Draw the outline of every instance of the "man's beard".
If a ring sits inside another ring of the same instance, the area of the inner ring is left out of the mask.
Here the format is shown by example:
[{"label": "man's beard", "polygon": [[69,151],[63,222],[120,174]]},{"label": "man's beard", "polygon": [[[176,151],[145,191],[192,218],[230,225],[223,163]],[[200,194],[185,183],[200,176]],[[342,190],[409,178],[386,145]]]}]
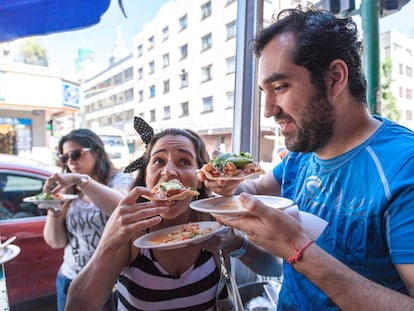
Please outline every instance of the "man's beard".
[{"label": "man's beard", "polygon": [[[333,135],[333,128],[335,120],[334,113],[334,106],[327,100],[325,96],[318,96],[320,97],[315,97],[310,100],[308,105],[308,109],[303,116],[303,119],[295,121],[295,123],[297,130],[293,136],[285,136],[285,144],[288,150],[296,152],[302,152],[304,153],[317,151],[328,143]],[[293,121],[289,115],[288,118]]]}]

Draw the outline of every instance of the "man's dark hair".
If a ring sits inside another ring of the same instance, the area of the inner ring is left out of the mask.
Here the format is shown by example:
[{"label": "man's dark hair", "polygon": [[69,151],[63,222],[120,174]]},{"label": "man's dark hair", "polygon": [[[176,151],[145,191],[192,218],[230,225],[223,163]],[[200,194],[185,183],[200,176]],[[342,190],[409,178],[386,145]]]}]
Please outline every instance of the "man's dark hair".
[{"label": "man's dark hair", "polygon": [[328,11],[321,10],[311,7],[305,9],[299,8],[293,9],[286,9],[280,12],[274,22],[268,27],[260,31],[252,41],[252,49],[256,56],[260,57],[261,53],[264,48],[275,36],[288,32],[294,34],[296,41],[296,46],[292,53],[291,57],[294,64],[305,67],[310,73],[313,85],[324,95],[326,95],[326,89],[324,81],[327,71],[331,62],[336,59],[341,59],[348,65],[348,78],[350,91],[351,95],[366,103],[366,92],[367,86],[361,63],[361,57],[362,47],[361,42],[358,38],[357,26],[351,18],[338,18]]}]

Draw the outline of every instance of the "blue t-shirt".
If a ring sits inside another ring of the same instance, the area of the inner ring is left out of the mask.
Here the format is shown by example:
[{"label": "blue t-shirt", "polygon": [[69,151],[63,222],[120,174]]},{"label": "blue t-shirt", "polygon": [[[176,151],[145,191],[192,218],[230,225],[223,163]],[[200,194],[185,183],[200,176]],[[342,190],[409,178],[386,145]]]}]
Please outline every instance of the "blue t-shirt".
[{"label": "blue t-shirt", "polygon": [[[352,150],[333,159],[322,160],[313,153],[290,153],[273,171],[275,178],[282,186],[281,196],[294,200],[301,210],[314,214],[326,220],[329,224],[316,242],[322,248],[355,271],[371,280],[394,290],[407,294],[407,290],[397,272],[394,264],[414,264],[414,132],[386,119],[375,117],[383,122],[379,129],[366,141]],[[278,310],[338,310],[335,304],[320,290],[284,261],[284,280],[278,304]]]}]

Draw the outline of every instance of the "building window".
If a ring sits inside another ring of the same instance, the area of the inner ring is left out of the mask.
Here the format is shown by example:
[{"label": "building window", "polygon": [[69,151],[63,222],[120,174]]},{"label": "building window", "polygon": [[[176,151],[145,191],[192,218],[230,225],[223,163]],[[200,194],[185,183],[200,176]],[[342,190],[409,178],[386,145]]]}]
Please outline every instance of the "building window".
[{"label": "building window", "polygon": [[228,40],[235,37],[236,35],[236,21],[229,22],[231,23],[226,24],[226,39]]},{"label": "building window", "polygon": [[211,5],[211,1],[209,1],[205,3],[201,6],[201,18],[202,20],[210,16],[211,16],[212,10]]},{"label": "building window", "polygon": [[211,33],[210,33],[206,35],[201,38],[202,42],[202,51],[209,49],[212,47],[212,37]]},{"label": "building window", "polygon": [[128,81],[132,79],[133,77],[133,67],[130,67],[124,71],[124,81]]},{"label": "building window", "polygon": [[188,102],[182,102],[181,104],[180,102],[181,110],[181,116],[188,116],[189,114],[189,106]]},{"label": "building window", "polygon": [[169,58],[169,53],[167,53],[162,56],[163,60],[163,67],[165,67],[169,66],[170,61]]},{"label": "building window", "polygon": [[413,117],[413,115],[412,110],[406,110],[406,120],[408,121],[412,121]]},{"label": "building window", "polygon": [[162,37],[163,41],[167,40],[169,37],[169,27],[167,26],[163,28],[162,31]]},{"label": "building window", "polygon": [[406,90],[406,98],[408,99],[412,99],[412,90],[408,88]]},{"label": "building window", "polygon": [[144,90],[140,90],[139,92],[138,90],[138,102],[142,102],[144,100],[143,91]]},{"label": "building window", "polygon": [[212,65],[209,65],[202,68],[202,82],[204,82],[208,81],[212,79]]},{"label": "building window", "polygon": [[156,120],[156,114],[154,109],[153,109],[151,110],[150,111],[150,122],[155,122]]},{"label": "building window", "polygon": [[400,63],[399,66],[399,74],[401,74],[402,76],[403,72],[403,64]]},{"label": "building window", "polygon": [[391,53],[389,45],[388,47],[385,47],[384,50],[384,56],[386,57],[390,57]]},{"label": "building window", "polygon": [[188,86],[188,72],[186,72],[183,68],[180,74],[180,87],[183,88]]},{"label": "building window", "polygon": [[233,56],[231,57],[230,57],[226,59],[227,65],[227,74],[230,74],[235,72],[235,57]]},{"label": "building window", "polygon": [[151,85],[149,88],[149,96],[150,98],[155,97],[155,85]]},{"label": "building window", "polygon": [[403,87],[400,86],[399,89],[399,97],[403,97]]},{"label": "building window", "polygon": [[125,91],[125,101],[133,101],[134,97],[134,92],[133,88],[131,88]]},{"label": "building window", "polygon": [[163,92],[164,94],[169,93],[170,89],[170,80],[168,79],[169,80],[164,80],[163,83],[164,88]]},{"label": "building window", "polygon": [[150,50],[154,48],[155,44],[154,36],[150,36],[152,37],[148,38],[148,50]]},{"label": "building window", "polygon": [[411,78],[412,76],[412,67],[408,66],[406,66],[406,76]]},{"label": "building window", "polygon": [[115,103],[116,105],[121,104],[124,102],[124,98],[122,93],[117,93],[119,94],[115,95]]},{"label": "building window", "polygon": [[187,15],[185,15],[180,18],[179,19],[179,30],[181,31],[187,28],[188,21],[187,16]]},{"label": "building window", "polygon": [[142,68],[138,68],[138,78],[139,80],[143,78],[143,68],[141,67]]},{"label": "building window", "polygon": [[138,57],[141,57],[143,53],[143,49],[142,45],[139,45],[137,48]]},{"label": "building window", "polygon": [[153,74],[155,70],[155,63],[156,62],[152,61],[148,64],[149,66],[149,74]]},{"label": "building window", "polygon": [[202,99],[203,103],[203,112],[212,112],[213,110],[213,97],[211,96],[207,97],[205,97]]},{"label": "building window", "polygon": [[397,44],[394,43],[394,51],[397,52],[401,52],[401,46]]},{"label": "building window", "polygon": [[188,55],[188,45],[186,44],[180,47],[180,51],[181,59],[185,59]]},{"label": "building window", "polygon": [[114,83],[114,85],[117,85],[122,83],[122,73],[119,73],[115,75],[113,79]]},{"label": "building window", "polygon": [[170,111],[170,106],[164,106],[163,108],[164,114],[163,119],[169,119],[171,118]]},{"label": "building window", "polygon": [[227,107],[230,108],[234,106],[234,91],[228,91],[230,92],[226,92],[227,100]]}]

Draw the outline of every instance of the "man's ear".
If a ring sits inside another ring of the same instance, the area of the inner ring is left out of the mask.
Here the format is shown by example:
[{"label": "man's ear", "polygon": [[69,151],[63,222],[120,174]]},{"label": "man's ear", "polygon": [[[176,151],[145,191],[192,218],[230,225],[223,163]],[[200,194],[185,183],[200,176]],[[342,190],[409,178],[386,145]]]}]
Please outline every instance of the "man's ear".
[{"label": "man's ear", "polygon": [[336,97],[347,87],[348,83],[348,68],[346,64],[343,60],[337,59],[332,61],[329,67],[326,84],[327,86],[327,95],[330,97]]}]

